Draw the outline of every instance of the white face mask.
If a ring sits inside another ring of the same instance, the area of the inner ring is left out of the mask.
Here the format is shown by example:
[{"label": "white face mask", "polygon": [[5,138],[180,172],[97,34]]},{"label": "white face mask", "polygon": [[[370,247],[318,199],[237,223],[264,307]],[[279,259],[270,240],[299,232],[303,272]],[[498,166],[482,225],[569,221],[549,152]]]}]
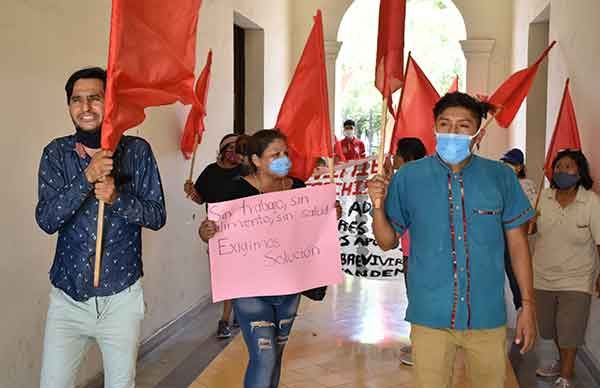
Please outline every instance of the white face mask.
[{"label": "white face mask", "polygon": [[344,130],[344,135],[346,138],[350,138],[354,137],[354,130]]}]

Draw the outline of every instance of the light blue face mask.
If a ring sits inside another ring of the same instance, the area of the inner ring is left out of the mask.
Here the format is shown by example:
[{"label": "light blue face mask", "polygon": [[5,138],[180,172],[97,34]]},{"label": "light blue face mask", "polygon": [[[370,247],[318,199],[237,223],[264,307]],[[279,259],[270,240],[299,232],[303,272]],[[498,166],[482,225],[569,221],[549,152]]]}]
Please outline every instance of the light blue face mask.
[{"label": "light blue face mask", "polygon": [[270,171],[279,176],[287,176],[292,165],[291,160],[287,156],[283,156],[278,158],[271,161],[269,167]]},{"label": "light blue face mask", "polygon": [[472,139],[476,137],[479,133],[477,130],[477,133],[471,136],[469,135],[449,133],[436,133],[437,142],[436,149],[439,156],[446,162],[454,165],[460,163],[469,157],[472,153],[471,146]]}]

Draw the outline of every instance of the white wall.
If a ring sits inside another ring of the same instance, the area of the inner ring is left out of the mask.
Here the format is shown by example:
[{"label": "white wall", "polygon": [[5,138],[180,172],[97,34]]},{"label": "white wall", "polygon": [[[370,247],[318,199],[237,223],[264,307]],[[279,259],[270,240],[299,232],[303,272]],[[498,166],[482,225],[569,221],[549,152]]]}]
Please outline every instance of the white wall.
[{"label": "white wall", "polygon": [[[600,99],[600,79],[598,75],[598,65],[600,61],[600,26],[596,18],[600,13],[600,3],[596,0],[579,0],[575,2],[571,0],[514,0],[513,65],[514,69],[526,66],[529,23],[550,3],[550,15],[549,40],[558,42],[549,55],[548,70],[548,100],[546,136],[546,147],[548,146],[556,120],[566,77],[571,77],[570,88],[576,112],[583,150],[590,162],[591,172],[597,183],[600,179],[600,154],[597,147],[600,141],[600,111],[597,106]],[[593,298],[592,312],[588,326],[587,347],[596,359],[600,362],[600,303],[597,298]],[[514,123],[513,134],[516,145],[524,146],[523,141],[526,129],[523,119]],[[598,182],[595,187],[598,192]]]},{"label": "white wall", "polygon": [[[54,252],[55,236],[46,236],[34,222],[34,209],[37,199],[37,170],[42,148],[53,138],[74,132],[68,114],[63,87],[67,77],[76,69],[92,65],[105,66],[110,12],[110,1],[96,2],[61,0],[36,1],[28,0],[3,0],[0,4],[0,48],[3,54],[0,75],[3,136],[0,145],[0,163],[3,179],[0,206],[3,221],[0,225],[0,304],[2,311],[0,322],[0,388],[30,388],[38,384],[44,324],[50,285],[47,274]],[[141,130],[131,130],[149,140],[157,157],[163,180],[167,205],[167,224],[160,232],[144,232],[145,289],[148,312],[143,325],[143,337],[148,338],[160,328],[209,295],[209,277],[205,247],[197,237],[197,225],[204,216],[203,208],[185,199],[182,187],[189,171],[189,163],[183,159],[178,149],[180,132],[185,120],[186,108],[181,105],[150,109]],[[233,127],[233,14],[236,10],[265,29],[265,57],[264,116],[266,124],[274,122],[289,80],[291,51],[289,21],[291,13],[289,1],[249,0],[204,0],[199,24],[197,71],[203,67],[208,47],[214,50],[213,75],[208,100],[207,131],[199,150],[195,177],[208,162],[214,161],[218,140]],[[79,381],[84,381],[101,371],[98,353],[95,349],[84,363]]]}]

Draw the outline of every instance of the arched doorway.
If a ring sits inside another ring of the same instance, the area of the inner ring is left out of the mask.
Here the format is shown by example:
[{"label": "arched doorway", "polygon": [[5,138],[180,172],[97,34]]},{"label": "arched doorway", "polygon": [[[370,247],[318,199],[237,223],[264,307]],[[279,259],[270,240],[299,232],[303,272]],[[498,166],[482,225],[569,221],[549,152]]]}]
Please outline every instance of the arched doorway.
[{"label": "arched doorway", "polygon": [[[335,126],[336,135],[340,136],[343,119],[351,118],[356,121],[358,134],[365,142],[370,153],[376,152],[381,116],[381,96],[374,86],[374,68],[377,39],[379,2],[371,0],[355,0],[346,11],[340,24],[337,38],[342,44],[336,61]],[[457,74],[459,77],[460,90],[464,90],[466,78],[466,62],[460,42],[467,37],[464,19],[452,0],[407,0],[405,39],[405,59],[410,51],[441,95],[446,91]],[[399,93],[395,93],[395,102],[399,97]]]}]

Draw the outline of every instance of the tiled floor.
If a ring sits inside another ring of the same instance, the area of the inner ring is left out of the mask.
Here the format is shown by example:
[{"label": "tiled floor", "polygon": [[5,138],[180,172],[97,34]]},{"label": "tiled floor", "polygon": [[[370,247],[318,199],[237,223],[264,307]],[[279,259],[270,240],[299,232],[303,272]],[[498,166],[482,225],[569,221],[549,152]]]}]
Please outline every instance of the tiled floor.
[{"label": "tiled floor", "polygon": [[[348,278],[343,285],[330,289],[325,302],[317,303],[304,299],[285,354],[281,388],[320,388],[324,387],[347,388],[362,388],[413,387],[411,368],[400,365],[400,348],[408,343],[409,326],[403,319],[406,301],[402,282],[382,282]],[[243,339],[239,335],[209,366],[189,388],[241,388],[247,357]],[[455,387],[464,387],[464,370],[460,358],[456,365]],[[505,387],[517,387],[515,377],[508,365],[509,379]]]},{"label": "tiled floor", "polygon": [[[403,282],[381,282],[347,277],[342,285],[330,288],[324,302],[311,302],[304,298],[285,354],[281,388],[320,388],[324,387],[345,388],[413,387],[410,367],[400,366],[400,348],[408,342],[409,325],[403,320],[406,304],[406,298]],[[142,362],[138,368],[137,388],[241,388],[247,357],[242,337],[238,336],[229,343],[214,339],[214,332],[221,309],[221,305],[212,305],[197,316],[191,324],[160,347]],[[540,342],[535,351],[522,358],[511,353],[511,360],[522,388],[552,388],[552,381],[535,378],[535,368],[543,360],[552,360],[555,351],[546,343]],[[578,388],[597,388],[585,368],[579,363],[577,370]],[[464,370],[460,358],[456,365],[455,388],[468,387],[464,380]],[[519,387],[510,364],[507,369],[509,377],[506,387]]]}]

